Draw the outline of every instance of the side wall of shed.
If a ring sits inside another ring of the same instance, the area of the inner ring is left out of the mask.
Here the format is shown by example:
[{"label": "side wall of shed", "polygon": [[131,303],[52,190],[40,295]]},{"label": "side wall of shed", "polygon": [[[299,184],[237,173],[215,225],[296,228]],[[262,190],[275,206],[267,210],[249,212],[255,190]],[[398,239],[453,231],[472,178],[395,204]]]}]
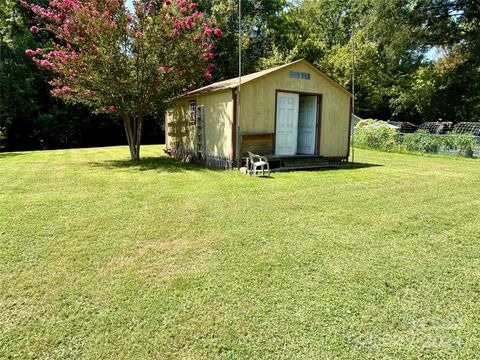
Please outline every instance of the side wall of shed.
[{"label": "side wall of shed", "polygon": [[195,136],[196,134],[196,124],[190,124],[188,118],[188,113],[189,101],[196,100],[196,106],[204,106],[205,134],[205,150],[207,156],[225,158],[231,159],[232,153],[232,136],[233,108],[232,91],[229,89],[224,91],[221,91],[189,98],[183,98],[176,101],[171,109],[167,111],[166,116],[165,128],[166,134],[166,145],[167,149],[172,149],[178,147],[186,152],[196,153],[196,147]]},{"label": "side wall of shed", "polygon": [[[320,73],[313,67],[304,62],[301,62],[285,68],[242,85],[240,100],[241,104],[240,123],[242,135],[267,134],[274,134],[275,130],[276,100],[276,91],[281,90],[322,94],[321,134],[320,143],[320,155],[328,157],[348,157],[349,147],[350,105],[351,95],[324,75]],[[310,73],[310,80],[289,77],[291,71]]]}]

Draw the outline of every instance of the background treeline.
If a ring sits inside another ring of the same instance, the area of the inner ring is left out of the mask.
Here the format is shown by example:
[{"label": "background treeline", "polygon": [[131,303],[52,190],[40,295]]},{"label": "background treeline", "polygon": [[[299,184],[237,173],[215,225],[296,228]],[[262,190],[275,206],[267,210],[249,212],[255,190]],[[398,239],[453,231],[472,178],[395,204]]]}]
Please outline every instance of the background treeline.
[{"label": "background treeline", "polygon": [[[242,40],[244,59],[243,73],[249,73],[304,57],[348,89],[352,88],[352,75],[355,68],[356,113],[361,117],[413,122],[417,124],[427,121],[480,121],[480,0],[242,0],[243,9],[242,20],[244,30]],[[34,23],[33,17],[13,0],[5,0],[0,5],[0,63],[1,67],[0,82],[1,99],[0,106],[2,143],[10,150],[108,145],[126,143],[120,122],[105,115],[91,115],[85,108],[68,106],[50,97],[46,82],[51,76],[44,70],[38,69],[24,53],[24,49],[42,47],[50,41],[45,33],[31,34],[28,30]],[[213,17],[224,33],[217,50],[217,67],[214,80],[235,77],[238,71],[238,0],[200,0],[199,7]],[[144,131],[145,143],[163,141],[161,108],[158,118],[146,120]]]}]

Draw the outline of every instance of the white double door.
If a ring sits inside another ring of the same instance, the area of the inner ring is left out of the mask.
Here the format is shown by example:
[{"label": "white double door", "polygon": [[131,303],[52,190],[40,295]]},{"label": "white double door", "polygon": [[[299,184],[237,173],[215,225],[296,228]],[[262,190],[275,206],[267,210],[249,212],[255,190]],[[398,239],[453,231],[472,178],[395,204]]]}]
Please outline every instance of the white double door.
[{"label": "white double door", "polygon": [[316,125],[317,113],[317,96],[301,96],[297,94],[278,92],[277,97],[276,142],[276,155],[283,155],[310,154],[315,154]]}]

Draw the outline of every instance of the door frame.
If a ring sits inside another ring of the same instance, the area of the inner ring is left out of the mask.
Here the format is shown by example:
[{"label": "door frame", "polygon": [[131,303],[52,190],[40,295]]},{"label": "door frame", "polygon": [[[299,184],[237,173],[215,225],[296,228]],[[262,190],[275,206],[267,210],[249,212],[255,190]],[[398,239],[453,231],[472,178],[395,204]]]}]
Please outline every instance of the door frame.
[{"label": "door frame", "polygon": [[274,123],[274,136],[273,140],[274,144],[274,153],[276,153],[276,140],[277,118],[277,109],[278,93],[287,93],[310,96],[317,96],[317,109],[316,134],[315,138],[316,140],[315,147],[315,151],[314,155],[320,156],[320,150],[321,128],[322,119],[323,99],[323,94],[319,93],[304,92],[288,90],[276,89],[275,92],[275,100]]}]

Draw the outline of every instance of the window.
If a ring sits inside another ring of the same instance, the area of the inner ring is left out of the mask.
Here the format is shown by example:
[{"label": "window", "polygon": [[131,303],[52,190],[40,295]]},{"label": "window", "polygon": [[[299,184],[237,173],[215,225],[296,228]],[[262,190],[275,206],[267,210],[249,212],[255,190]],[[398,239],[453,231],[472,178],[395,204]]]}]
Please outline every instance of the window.
[{"label": "window", "polygon": [[190,124],[195,124],[196,122],[196,102],[195,100],[191,100],[190,102],[189,100],[188,116],[188,120]]},{"label": "window", "polygon": [[290,71],[290,77],[296,79],[310,80],[311,78],[311,77],[310,73],[301,72],[295,71]]}]

